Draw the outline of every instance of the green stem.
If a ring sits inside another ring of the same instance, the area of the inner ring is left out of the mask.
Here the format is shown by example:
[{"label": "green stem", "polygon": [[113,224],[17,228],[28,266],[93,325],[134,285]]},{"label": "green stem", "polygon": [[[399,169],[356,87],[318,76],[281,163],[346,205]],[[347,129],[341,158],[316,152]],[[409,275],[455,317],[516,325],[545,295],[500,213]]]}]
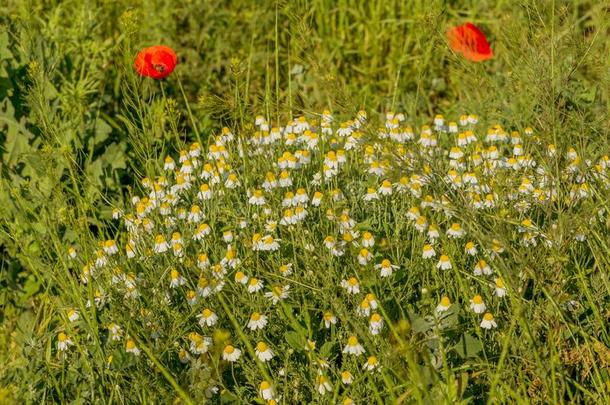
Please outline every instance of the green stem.
[{"label": "green stem", "polygon": [[192,127],[198,142],[201,146],[201,140],[198,128],[188,101],[188,100],[184,91],[180,76],[177,76],[178,84],[180,90],[182,95]]}]

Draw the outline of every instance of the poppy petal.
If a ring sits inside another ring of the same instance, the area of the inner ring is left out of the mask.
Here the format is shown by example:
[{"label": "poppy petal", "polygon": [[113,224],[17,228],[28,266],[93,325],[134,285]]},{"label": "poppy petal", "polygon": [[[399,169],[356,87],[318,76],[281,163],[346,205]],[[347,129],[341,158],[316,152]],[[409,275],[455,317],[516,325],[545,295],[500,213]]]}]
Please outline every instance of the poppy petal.
[{"label": "poppy petal", "polygon": [[447,36],[450,48],[456,53],[460,53],[467,59],[473,61],[478,62],[490,59],[493,57],[493,52],[485,36],[479,28],[470,22],[468,22],[460,26],[453,27],[448,31]]}]

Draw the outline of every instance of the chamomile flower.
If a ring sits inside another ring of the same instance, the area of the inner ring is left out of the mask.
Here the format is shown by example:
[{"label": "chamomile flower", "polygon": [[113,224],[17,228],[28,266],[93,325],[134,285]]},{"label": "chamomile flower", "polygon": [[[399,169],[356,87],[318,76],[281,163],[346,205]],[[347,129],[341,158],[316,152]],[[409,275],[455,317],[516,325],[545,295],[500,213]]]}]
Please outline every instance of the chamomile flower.
[{"label": "chamomile flower", "polygon": [[495,280],[494,293],[497,297],[504,297],[507,293],[505,284],[502,278],[496,278]]},{"label": "chamomile flower", "polygon": [[384,321],[382,317],[377,313],[373,313],[370,318],[369,321],[369,332],[373,335],[377,335],[380,333],[384,326]]},{"label": "chamomile flower", "polygon": [[115,240],[108,240],[103,243],[103,247],[104,253],[110,256],[115,254],[118,253],[118,247]]},{"label": "chamomile flower", "polygon": [[320,395],[324,395],[327,392],[332,392],[332,386],[326,376],[322,374],[321,374],[316,377],[316,383],[317,389]]},{"label": "chamomile flower", "polygon": [[414,207],[410,208],[406,215],[407,219],[409,219],[413,221],[416,221],[421,215],[420,211],[418,207]]},{"label": "chamomile flower", "polygon": [[371,308],[370,302],[367,298],[363,299],[356,309],[357,314],[361,316],[369,316]]},{"label": "chamomile flower", "polygon": [[223,350],[222,355],[223,360],[230,362],[235,362],[240,358],[241,354],[241,350],[237,348],[230,344],[229,344],[225,346]]},{"label": "chamomile flower", "polygon": [[248,283],[249,278],[241,271],[237,271],[234,276],[234,278],[235,282],[245,285]]},{"label": "chamomile flower", "polygon": [[108,324],[107,328],[109,332],[110,339],[113,341],[117,341],[121,339],[123,335],[123,333],[122,329],[118,324],[114,323],[109,323],[111,324]]},{"label": "chamomile flower", "polygon": [[189,353],[186,349],[182,348],[181,348],[178,354],[179,359],[181,363],[185,364],[189,362],[191,359],[191,357]]},{"label": "chamomile flower", "polygon": [[388,180],[384,180],[378,190],[379,195],[387,196],[391,195],[393,190],[392,185],[392,183]]},{"label": "chamomile flower", "polygon": [[118,208],[113,208],[112,211],[112,217],[113,219],[117,219],[121,218],[124,214],[122,210]]},{"label": "chamomile flower", "polygon": [[476,256],[478,253],[477,245],[472,241],[470,241],[466,243],[465,248],[465,253],[466,253],[471,256]]},{"label": "chamomile flower", "polygon": [[483,313],[486,309],[487,308],[484,302],[482,297],[479,295],[475,295],[470,301],[470,307],[474,312],[478,314]]},{"label": "chamomile flower", "polygon": [[202,354],[207,352],[211,343],[211,341],[207,338],[206,338],[195,332],[191,332],[188,337],[190,344],[190,351],[194,354]]},{"label": "chamomile flower", "polygon": [[451,301],[450,300],[447,296],[443,296],[439,302],[439,303],[436,308],[436,312],[439,313],[441,313],[447,311],[451,305]]},{"label": "chamomile flower", "polygon": [[125,351],[132,354],[136,356],[140,356],[140,350],[136,345],[134,340],[130,338],[129,337],[126,341],[125,346]]},{"label": "chamomile flower", "polygon": [[365,248],[369,248],[374,246],[375,244],[375,240],[373,236],[370,232],[367,231],[362,234],[362,246]]},{"label": "chamomile flower", "polygon": [[354,376],[353,375],[350,371],[346,370],[345,370],[341,372],[341,379],[342,383],[346,385],[350,385],[354,380]]},{"label": "chamomile flower", "polygon": [[360,265],[365,266],[369,263],[373,256],[369,250],[365,248],[361,249],[358,255],[358,261]]},{"label": "chamomile flower", "polygon": [[383,277],[388,277],[392,275],[395,270],[399,268],[399,266],[395,265],[392,264],[389,259],[385,259],[380,263],[376,265],[375,264],[375,268],[380,271],[380,276]]},{"label": "chamomile flower", "polygon": [[372,371],[378,368],[379,366],[379,362],[376,356],[369,356],[363,366],[362,369],[366,371]]},{"label": "chamomile flower", "polygon": [[293,271],[293,267],[291,263],[286,263],[288,264],[284,264],[279,267],[279,273],[283,276],[285,277],[291,275]]},{"label": "chamomile flower", "polygon": [[230,230],[225,230],[227,231],[223,231],[223,241],[228,244],[234,241],[234,235],[232,231]]},{"label": "chamomile flower", "polygon": [[425,244],[423,248],[422,257],[423,259],[427,259],[432,258],[436,256],[436,253],[432,245],[430,244]]},{"label": "chamomile flower", "polygon": [[363,200],[368,202],[369,201],[378,200],[379,198],[378,193],[377,195],[377,190],[373,188],[368,188],[366,193],[364,194],[363,199]]},{"label": "chamomile flower", "polygon": [[224,184],[226,188],[230,189],[234,189],[240,186],[241,184],[236,174],[234,173],[230,173],[227,178],[227,179]]},{"label": "chamomile flower", "polygon": [[260,341],[256,345],[255,349],[255,353],[259,360],[263,362],[266,362],[272,359],[275,355],[274,353],[265,342]]},{"label": "chamomile flower", "polygon": [[447,231],[447,236],[450,238],[460,238],[464,236],[465,235],[465,231],[464,231],[459,223],[453,223],[449,229]]},{"label": "chamomile flower", "polygon": [[438,228],[439,227],[435,224],[430,224],[430,226],[428,228],[427,237],[433,242],[437,239],[439,238],[440,234]]},{"label": "chamomile flower", "polygon": [[272,287],[271,291],[264,293],[265,297],[270,299],[273,305],[277,304],[280,300],[286,299],[288,297],[289,293],[290,286],[288,285],[284,285],[286,286],[276,286]]},{"label": "chamomile flower", "polygon": [[196,223],[200,222],[203,217],[203,214],[200,207],[197,205],[193,205],[187,217],[188,222],[192,223]]},{"label": "chamomile flower", "polygon": [[426,217],[422,215],[416,220],[414,226],[416,230],[420,232],[424,232],[428,226],[428,223]]},{"label": "chamomile flower", "polygon": [[479,260],[475,266],[473,272],[474,276],[487,275],[491,275],[493,272],[490,266],[483,260]]},{"label": "chamomile flower", "polygon": [[263,287],[264,286],[263,281],[254,277],[253,277],[249,280],[247,289],[249,293],[254,293],[260,291]]},{"label": "chamomile flower", "polygon": [[340,284],[344,289],[346,289],[349,294],[358,294],[360,291],[360,285],[358,279],[354,277],[350,277],[348,280],[343,279]]},{"label": "chamomile flower", "polygon": [[209,185],[205,183],[204,183],[200,185],[198,195],[197,193],[197,198],[201,199],[202,200],[208,200],[212,199],[212,192]]},{"label": "chamomile flower", "polygon": [[79,318],[79,314],[78,310],[72,308],[67,311],[68,320],[69,318],[70,322],[76,322]]},{"label": "chamomile flower", "polygon": [[169,247],[164,236],[160,234],[155,237],[155,241],[154,252],[157,253],[163,253],[167,251]]},{"label": "chamomile flower", "polygon": [[63,332],[58,333],[57,342],[57,349],[60,351],[65,351],[67,350],[69,346],[73,345],[73,344],[72,340]]},{"label": "chamomile flower", "polygon": [[182,286],[186,284],[186,279],[174,268],[173,267],[170,271],[170,288],[176,288],[180,286]]},{"label": "chamomile flower", "polygon": [[198,300],[197,292],[193,290],[189,290],[186,294],[187,302],[192,306],[196,305]]},{"label": "chamomile flower", "polygon": [[248,322],[247,327],[251,330],[255,330],[262,329],[267,325],[268,321],[268,320],[267,316],[258,312],[253,312],[255,313],[252,313]]},{"label": "chamomile flower", "polygon": [[199,319],[199,323],[202,327],[206,326],[211,327],[215,325],[218,320],[218,316],[211,310],[209,308],[205,308],[197,317]]},{"label": "chamomile flower", "polygon": [[485,329],[489,329],[496,328],[497,324],[493,316],[490,312],[486,312],[483,316],[480,326]]},{"label": "chamomile flower", "polygon": [[197,257],[197,267],[201,269],[206,269],[210,267],[210,262],[207,254],[205,253],[200,253]]},{"label": "chamomile flower", "polygon": [[330,328],[332,326],[330,325],[334,325],[337,323],[337,319],[333,313],[331,312],[325,312],[323,316],[323,321],[326,328]]},{"label": "chamomile flower", "polygon": [[279,239],[274,239],[272,235],[267,235],[262,238],[262,240],[260,244],[260,250],[267,251],[277,251],[279,248]]},{"label": "chamomile flower", "polygon": [[267,381],[265,380],[260,383],[259,388],[259,393],[262,398],[267,401],[273,400],[274,393],[271,384]]},{"label": "chamomile flower", "polygon": [[365,350],[363,346],[359,343],[358,339],[355,335],[351,335],[348,339],[347,343],[343,350],[343,353],[347,354],[351,354],[357,356],[359,356],[365,353]]},{"label": "chamomile flower", "polygon": [[443,254],[444,255],[441,255],[437,264],[436,267],[441,270],[448,270],[452,268],[452,265],[450,260],[448,256]]}]

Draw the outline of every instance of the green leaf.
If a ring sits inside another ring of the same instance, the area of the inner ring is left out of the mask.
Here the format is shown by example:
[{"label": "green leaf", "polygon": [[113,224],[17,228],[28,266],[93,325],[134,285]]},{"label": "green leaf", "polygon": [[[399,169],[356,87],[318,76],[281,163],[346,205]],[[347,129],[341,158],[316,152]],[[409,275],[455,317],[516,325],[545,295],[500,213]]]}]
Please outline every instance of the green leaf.
[{"label": "green leaf", "polygon": [[286,340],[291,347],[297,351],[303,351],[305,348],[307,342],[306,342],[305,338],[298,333],[294,331],[286,331],[285,336]]},{"label": "green leaf", "polygon": [[416,315],[412,315],[411,317],[410,315],[411,321],[411,327],[413,332],[419,333],[423,333],[431,329],[433,329],[432,328],[434,324]]},{"label": "green leaf", "polygon": [[23,293],[20,298],[23,303],[28,299],[34,295],[39,291],[41,283],[34,275],[30,275],[27,279],[23,288]]},{"label": "green leaf", "polygon": [[30,147],[29,142],[34,136],[19,122],[14,118],[14,108],[7,98],[0,105],[0,132],[6,131],[6,136],[4,144],[1,148],[3,155],[2,160],[10,167],[15,166],[23,154],[30,151]]},{"label": "green leaf", "polygon": [[459,355],[463,358],[476,357],[479,352],[484,348],[481,342],[478,338],[474,337],[467,333],[464,333],[461,337],[458,343],[454,348]]},{"label": "green leaf", "polygon": [[455,327],[458,325],[459,317],[459,308],[460,308],[458,304],[452,304],[447,311],[443,312],[440,316],[441,321],[440,324],[443,329],[447,329]]},{"label": "green leaf", "polygon": [[329,357],[332,352],[333,346],[334,346],[333,342],[325,342],[321,347],[319,351],[320,355],[321,356],[326,358]]},{"label": "green leaf", "polygon": [[239,401],[239,398],[234,394],[227,390],[223,390],[220,397],[220,403],[222,404],[231,403],[235,403]]},{"label": "green leaf", "polygon": [[108,137],[112,131],[111,126],[107,122],[102,119],[98,119],[95,123],[95,133],[93,137],[89,141],[89,147],[92,151],[96,145],[103,143]]}]

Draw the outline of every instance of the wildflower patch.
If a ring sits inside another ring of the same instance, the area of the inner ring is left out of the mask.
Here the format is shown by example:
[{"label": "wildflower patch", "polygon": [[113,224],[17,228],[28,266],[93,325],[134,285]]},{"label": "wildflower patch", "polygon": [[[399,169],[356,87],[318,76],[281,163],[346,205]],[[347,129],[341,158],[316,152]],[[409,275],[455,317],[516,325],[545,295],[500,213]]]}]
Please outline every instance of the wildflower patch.
[{"label": "wildflower patch", "polygon": [[[158,364],[186,389],[184,396],[275,403],[305,403],[323,398],[333,403],[356,403],[402,396],[426,398],[435,373],[454,373],[468,358],[481,356],[494,365],[502,361],[502,341],[507,333],[517,340],[528,332],[515,329],[514,313],[549,301],[537,271],[566,243],[577,247],[568,251],[573,261],[583,259],[590,234],[595,238],[607,232],[608,214],[600,202],[608,197],[610,160],[606,154],[582,156],[572,148],[561,153],[554,145],[546,145],[530,128],[509,131],[497,124],[484,129],[475,115],[465,115],[450,123],[438,115],[430,125],[412,128],[403,114],[388,113],[376,129],[363,110],[350,120],[338,123],[328,110],[314,117],[299,117],[276,127],[260,115],[251,132],[237,133],[225,128],[204,146],[196,143],[161,162],[164,172],[141,181],[143,194],[132,198],[132,207],[115,207],[114,218],[121,223],[117,234],[94,249],[69,247],[67,254],[88,309],[105,326],[94,335],[85,332],[83,316],[73,309],[78,303],[64,303],[71,308],[53,347],[63,360],[77,355],[76,345],[111,356],[107,366],[118,370],[132,367],[159,368]],[[567,234],[555,233],[558,207],[565,213],[586,211],[589,221]],[[205,380],[195,385],[182,384],[204,369]],[[400,393],[404,381],[416,381],[417,392]],[[575,311],[567,298],[558,304],[570,314]],[[515,256],[526,266],[513,268]],[[510,355],[519,356],[519,348],[509,348]]]}]

